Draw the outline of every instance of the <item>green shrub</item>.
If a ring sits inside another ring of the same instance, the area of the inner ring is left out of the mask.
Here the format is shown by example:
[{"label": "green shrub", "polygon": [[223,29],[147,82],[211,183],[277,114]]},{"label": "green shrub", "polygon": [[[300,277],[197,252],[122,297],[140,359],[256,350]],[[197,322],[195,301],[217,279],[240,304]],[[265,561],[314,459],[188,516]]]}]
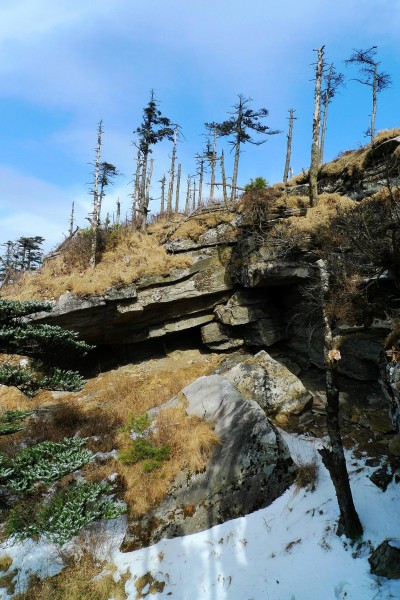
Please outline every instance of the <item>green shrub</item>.
[{"label": "green shrub", "polygon": [[0,455],[0,483],[8,488],[20,492],[31,490],[35,483],[41,482],[45,484],[50,484],[66,475],[80,468],[89,462],[94,454],[88,450],[81,450],[87,440],[80,438],[71,438],[58,442],[46,441],[31,447],[23,449],[12,461],[6,461],[4,457]]},{"label": "green shrub", "polygon": [[73,371],[66,371],[55,367],[49,374],[43,375],[33,373],[30,368],[17,365],[13,365],[6,363],[0,364],[0,384],[15,387],[29,397],[35,396],[40,389],[44,389],[66,391],[78,391],[83,388],[85,381],[83,377],[78,373]]},{"label": "green shrub", "polygon": [[133,414],[129,415],[128,422],[124,430],[136,433],[136,434],[141,435],[145,433],[149,429],[151,425],[151,421],[147,413],[138,416],[134,416]]},{"label": "green shrub", "polygon": [[6,411],[1,415],[0,420],[0,435],[4,435],[11,434],[24,429],[20,422],[27,417],[33,414],[33,411],[21,411],[15,410],[13,411]]},{"label": "green shrub", "polygon": [[245,190],[247,191],[251,191],[255,190],[264,189],[268,187],[268,182],[265,178],[261,177],[256,177],[255,180],[251,179],[249,184],[245,185]]},{"label": "green shrub", "polygon": [[53,542],[62,545],[75,535],[85,526],[97,519],[114,519],[126,511],[125,507],[117,506],[107,494],[112,491],[112,487],[105,483],[89,483],[85,482],[74,484],[66,489],[61,491],[52,499],[44,504],[38,503],[34,505],[26,503],[13,509],[10,513],[6,526],[6,533],[17,540],[23,540],[29,538],[37,539],[41,535]]},{"label": "green shrub", "polygon": [[156,447],[152,442],[145,438],[139,437],[132,442],[128,447],[120,452],[118,456],[119,460],[126,464],[134,464],[143,461],[143,469],[146,473],[152,471],[161,466],[163,461],[170,459],[170,447],[165,445],[164,446]]}]

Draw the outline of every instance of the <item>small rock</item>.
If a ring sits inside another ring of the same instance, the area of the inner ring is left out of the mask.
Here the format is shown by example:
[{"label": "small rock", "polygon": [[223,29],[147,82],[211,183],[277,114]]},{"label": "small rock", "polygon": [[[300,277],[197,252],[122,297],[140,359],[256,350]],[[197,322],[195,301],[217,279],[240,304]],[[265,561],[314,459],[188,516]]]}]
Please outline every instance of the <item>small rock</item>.
[{"label": "small rock", "polygon": [[393,475],[391,467],[387,465],[385,465],[378,469],[370,476],[370,480],[378,487],[384,492],[393,478]]}]

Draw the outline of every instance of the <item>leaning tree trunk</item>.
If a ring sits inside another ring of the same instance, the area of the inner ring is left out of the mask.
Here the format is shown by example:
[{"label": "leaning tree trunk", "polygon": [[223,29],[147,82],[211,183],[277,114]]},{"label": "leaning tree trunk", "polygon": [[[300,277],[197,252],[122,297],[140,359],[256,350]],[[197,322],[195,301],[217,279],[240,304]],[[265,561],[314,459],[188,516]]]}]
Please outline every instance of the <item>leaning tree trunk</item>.
[{"label": "leaning tree trunk", "polygon": [[287,145],[286,158],[283,179],[283,183],[287,184],[290,166],[291,156],[291,151],[293,131],[293,126],[294,116],[295,110],[290,108],[289,113],[289,128],[287,138]]},{"label": "leaning tree trunk", "polygon": [[178,166],[177,175],[176,189],[175,206],[175,213],[178,214],[179,210],[180,191],[181,171],[181,165],[179,162]]},{"label": "leaning tree trunk", "polygon": [[375,136],[375,123],[377,108],[377,84],[378,76],[377,72],[378,66],[376,63],[374,66],[374,74],[372,88],[372,102],[371,125],[371,130],[370,134],[371,140],[371,144],[373,143]]},{"label": "leaning tree trunk", "polygon": [[99,194],[98,189],[99,183],[100,161],[101,154],[102,136],[103,131],[102,126],[102,119],[98,126],[98,132],[95,165],[93,191],[93,208],[91,226],[92,224],[92,241],[91,246],[90,267],[93,268],[96,266],[96,259],[98,244],[98,234],[100,223],[99,217],[100,215]]},{"label": "leaning tree trunk", "polygon": [[318,170],[320,163],[320,128],[321,106],[321,87],[324,63],[324,46],[318,49],[318,57],[316,69],[316,77],[314,103],[314,109],[312,135],[311,163],[309,171],[309,190],[310,206],[315,206],[318,201],[318,193],[317,182]]},{"label": "leaning tree trunk", "polygon": [[320,276],[322,313],[324,329],[324,353],[326,380],[327,414],[327,429],[331,448],[322,448],[319,452],[332,480],[337,498],[339,507],[340,515],[337,533],[340,535],[344,534],[349,538],[354,540],[362,536],[363,530],[361,523],[355,508],[349,480],[339,422],[339,390],[337,378],[337,363],[340,358],[340,354],[337,348],[339,340],[334,338],[326,309],[326,305],[329,298],[329,276],[323,259],[317,261]]}]

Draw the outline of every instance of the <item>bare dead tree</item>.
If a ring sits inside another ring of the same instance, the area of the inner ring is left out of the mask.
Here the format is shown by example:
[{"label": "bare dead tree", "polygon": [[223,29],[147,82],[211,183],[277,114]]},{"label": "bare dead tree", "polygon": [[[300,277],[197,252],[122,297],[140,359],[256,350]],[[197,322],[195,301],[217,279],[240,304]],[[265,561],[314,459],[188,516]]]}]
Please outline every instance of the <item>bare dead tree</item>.
[{"label": "bare dead tree", "polygon": [[222,149],[221,156],[221,172],[222,180],[223,198],[225,206],[228,207],[227,185],[225,169],[224,155],[224,151]]},{"label": "bare dead tree", "polygon": [[202,193],[203,187],[204,167],[204,158],[200,157],[199,159],[198,157],[198,168],[197,173],[199,176],[198,199],[198,206],[202,206]]},{"label": "bare dead tree", "polygon": [[321,90],[324,65],[324,45],[315,51],[318,53],[318,57],[316,65],[316,72],[314,98],[314,108],[312,132],[311,162],[309,172],[309,190],[310,206],[315,206],[318,201],[318,191],[317,184],[318,170],[320,163],[320,138],[321,116]]},{"label": "bare dead tree", "polygon": [[196,180],[194,176],[193,179],[193,183],[192,200],[192,211],[195,211],[196,207],[196,190],[197,192],[196,184]]},{"label": "bare dead tree", "polygon": [[287,145],[286,158],[283,179],[283,183],[287,184],[291,158],[292,137],[293,135],[293,123],[296,118],[294,116],[295,110],[291,108],[289,111],[289,126],[287,138]]},{"label": "bare dead tree", "polygon": [[320,164],[324,163],[323,162],[324,148],[327,124],[328,108],[337,91],[340,86],[344,85],[344,74],[336,72],[334,65],[331,64],[328,72],[325,77],[325,88],[322,93],[323,114],[323,118],[321,130],[320,145]]},{"label": "bare dead tree", "polygon": [[173,145],[173,149],[171,157],[171,161],[170,174],[168,191],[167,204],[167,214],[169,217],[172,213],[172,202],[174,182],[175,170],[175,166],[177,147],[177,128],[175,128],[174,134]]},{"label": "bare dead tree", "polygon": [[138,148],[136,163],[136,168],[134,180],[134,187],[132,195],[132,224],[134,225],[136,224],[139,206],[140,186],[140,176],[142,164],[141,153],[140,148]]},{"label": "bare dead tree", "polygon": [[118,226],[120,225],[121,211],[121,203],[118,197],[116,205],[116,225]]},{"label": "bare dead tree", "polygon": [[177,175],[176,189],[175,204],[175,213],[177,214],[179,211],[180,188],[181,174],[181,165],[179,162],[178,166]]},{"label": "bare dead tree", "polygon": [[190,208],[191,190],[191,178],[189,175],[187,178],[187,188],[186,195],[185,210],[185,214],[187,214],[187,216],[190,212]]},{"label": "bare dead tree", "polygon": [[161,197],[160,214],[163,215],[164,215],[165,209],[165,192],[166,178],[165,173],[160,181],[161,183]]},{"label": "bare dead tree", "polygon": [[323,333],[327,407],[327,426],[331,449],[323,448],[319,451],[325,466],[329,472],[334,485],[340,512],[338,535],[344,534],[351,539],[356,539],[362,536],[363,530],[361,523],[355,508],[350,485],[339,422],[339,388],[337,378],[337,364],[340,359],[340,347],[341,337],[333,335],[331,323],[326,308],[330,300],[330,291],[329,276],[325,259],[321,259],[316,262],[319,273],[320,284],[319,289],[323,322]]},{"label": "bare dead tree", "polygon": [[97,142],[94,167],[94,174],[93,187],[90,193],[93,195],[93,207],[90,222],[91,222],[92,236],[90,264],[91,268],[96,267],[96,257],[98,245],[98,233],[100,225],[100,213],[99,190],[100,163],[101,155],[102,138],[103,130],[102,120],[99,121],[97,131]]},{"label": "bare dead tree", "polygon": [[148,168],[146,180],[145,191],[145,200],[142,204],[142,208],[143,216],[141,223],[141,230],[144,234],[147,230],[147,215],[149,211],[150,196],[150,192],[151,182],[154,164],[154,159],[150,159],[150,164]]},{"label": "bare dead tree", "polygon": [[73,200],[72,204],[70,218],[70,222],[69,230],[68,232],[70,237],[73,233],[74,229],[74,217],[75,207],[75,203]]},{"label": "bare dead tree", "polygon": [[377,109],[377,99],[378,93],[391,86],[391,76],[383,72],[378,72],[379,62],[374,59],[377,53],[377,46],[373,46],[365,50],[358,50],[354,49],[352,54],[349,59],[345,61],[346,65],[357,64],[360,66],[361,78],[354,78],[353,80],[358,82],[371,88],[372,94],[372,102],[371,123],[365,134],[370,137],[371,143],[375,140],[375,124]]}]

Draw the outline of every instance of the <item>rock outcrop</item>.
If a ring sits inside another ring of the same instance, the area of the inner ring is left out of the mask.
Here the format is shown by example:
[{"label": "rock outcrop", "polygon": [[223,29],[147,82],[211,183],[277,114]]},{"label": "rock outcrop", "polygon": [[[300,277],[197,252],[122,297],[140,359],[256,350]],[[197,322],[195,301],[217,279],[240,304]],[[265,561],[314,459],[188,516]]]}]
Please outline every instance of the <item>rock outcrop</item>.
[{"label": "rock outcrop", "polygon": [[216,446],[205,471],[201,473],[181,472],[174,481],[167,497],[156,509],[130,524],[121,550],[128,551],[152,544],[163,538],[169,538],[204,530],[214,525],[236,517],[242,516],[267,505],[283,493],[293,480],[295,468],[286,445],[277,431],[267,419],[263,411],[257,403],[242,396],[231,383],[218,374],[200,378],[182,390],[187,402],[187,414],[198,416],[212,423],[221,442]]}]

